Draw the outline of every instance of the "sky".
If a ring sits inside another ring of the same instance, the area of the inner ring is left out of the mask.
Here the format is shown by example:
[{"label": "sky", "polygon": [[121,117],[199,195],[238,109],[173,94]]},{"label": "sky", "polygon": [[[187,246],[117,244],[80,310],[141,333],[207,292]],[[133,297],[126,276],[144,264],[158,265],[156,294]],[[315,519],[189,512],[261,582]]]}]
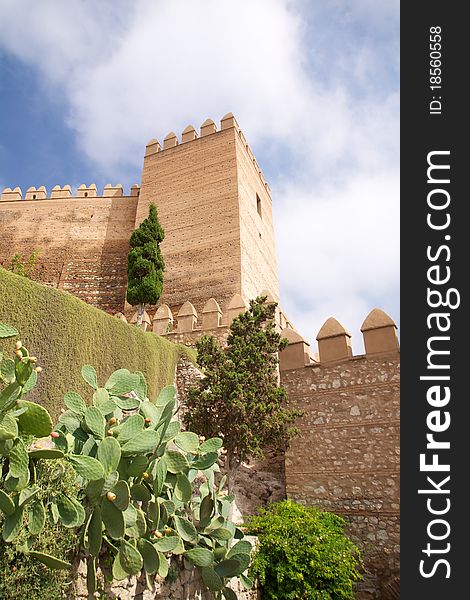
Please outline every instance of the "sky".
[{"label": "sky", "polygon": [[91,0],[0,0],[0,188],[65,185],[120,183],[127,189],[140,180],[145,143],[153,137],[161,141],[170,130],[180,134],[189,123],[198,128],[208,116],[218,123],[223,115],[233,111],[272,189],[282,309],[316,351],[315,335],[328,317],[335,316],[352,334],[354,353],[363,352],[360,326],[372,307],[381,307],[399,324],[399,0],[105,0],[98,3]]}]

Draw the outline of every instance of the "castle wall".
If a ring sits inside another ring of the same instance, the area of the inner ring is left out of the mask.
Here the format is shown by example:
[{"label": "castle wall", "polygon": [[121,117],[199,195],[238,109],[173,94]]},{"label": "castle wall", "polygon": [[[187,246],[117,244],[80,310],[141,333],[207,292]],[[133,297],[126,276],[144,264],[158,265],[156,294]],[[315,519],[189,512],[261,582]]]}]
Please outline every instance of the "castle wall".
[{"label": "castle wall", "polygon": [[237,173],[240,209],[240,229],[242,272],[242,295],[247,300],[254,298],[263,291],[270,291],[273,300],[279,303],[279,289],[272,209],[272,201],[267,184],[264,180],[256,161],[247,144],[241,131],[237,131],[236,139],[237,159]]},{"label": "castle wall", "polygon": [[[144,163],[140,196],[136,219],[136,226],[147,216],[149,202],[156,202],[160,220],[165,230],[165,239],[161,246],[166,265],[162,303],[168,304],[174,313],[178,312],[191,290],[191,300],[197,311],[201,311],[208,297],[214,297],[223,305],[238,292],[247,301],[265,290],[270,291],[274,299],[279,298],[272,215],[272,204],[266,182],[233,116],[227,115],[222,119],[220,131],[210,119],[202,125],[199,138],[191,126],[185,129],[180,141],[173,132],[165,138],[162,149],[156,139],[148,143]],[[257,193],[261,204],[262,218],[257,211]]]},{"label": "castle wall", "polygon": [[283,361],[281,353],[281,384],[286,387],[291,405],[304,411],[304,415],[298,420],[300,435],[293,439],[285,460],[287,495],[298,502],[319,507],[343,515],[349,523],[349,532],[363,552],[366,570],[364,581],[358,585],[358,599],[389,599],[386,590],[387,584],[393,584],[399,573],[399,355],[398,350],[369,354],[340,360],[302,365],[294,369],[283,369]]},{"label": "castle wall", "polygon": [[37,248],[40,252],[34,278],[54,287],[62,288],[83,300],[104,310],[117,311],[123,308],[127,282],[127,263],[128,243],[134,224],[138,197],[122,197],[89,197],[34,200],[18,200],[0,203],[0,265],[9,267],[11,259],[16,252],[27,258]]},{"label": "castle wall", "polygon": [[150,154],[145,156],[140,198],[136,219],[136,226],[147,216],[149,202],[156,202],[159,218],[165,230],[165,239],[161,246],[166,266],[163,294],[160,302],[168,304],[175,313],[187,299],[189,289],[196,310],[201,311],[208,297],[213,296],[224,302],[241,289],[241,263],[239,238],[235,141],[233,129],[228,129]]}]

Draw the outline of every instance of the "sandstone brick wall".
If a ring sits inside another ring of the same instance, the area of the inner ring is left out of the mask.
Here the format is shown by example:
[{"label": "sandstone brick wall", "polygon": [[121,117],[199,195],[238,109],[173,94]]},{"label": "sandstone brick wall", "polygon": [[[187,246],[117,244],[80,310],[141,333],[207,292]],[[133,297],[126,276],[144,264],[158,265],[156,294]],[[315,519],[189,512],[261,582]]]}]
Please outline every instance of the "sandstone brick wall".
[{"label": "sandstone brick wall", "polygon": [[166,266],[162,302],[168,304],[175,314],[187,299],[189,290],[197,312],[201,311],[206,300],[212,296],[223,302],[240,289],[241,281],[240,242],[239,238],[236,165],[233,130],[226,130],[145,156],[140,198],[136,219],[136,226],[147,216],[149,202],[157,204],[159,218],[165,230],[165,239],[161,247]]},{"label": "sandstone brick wall", "polygon": [[127,261],[128,243],[134,224],[138,197],[95,197],[34,200],[21,200],[9,202],[0,202],[0,264],[8,267],[16,251],[28,258],[35,248],[40,250],[35,278],[49,285],[67,290],[88,303],[106,310],[117,311],[123,308],[127,281]]},{"label": "sandstone brick wall", "polygon": [[[275,245],[272,209],[272,201],[268,187],[263,179],[256,161],[241,131],[237,131],[236,140],[237,162],[237,172],[240,208],[240,229],[242,272],[242,294],[247,300],[255,297],[265,290],[270,292],[273,300],[279,302],[278,274]],[[260,214],[258,211],[258,201]]]},{"label": "sandstone brick wall", "polygon": [[355,357],[339,363],[320,363],[281,372],[281,383],[287,388],[291,404],[304,410],[304,416],[299,419],[300,436],[294,440],[286,456],[286,490],[289,497],[309,505],[315,505],[345,516],[349,523],[350,533],[363,549],[366,567],[365,581],[358,586],[358,599],[387,598],[384,588],[398,574],[399,568],[399,352]]},{"label": "sandstone brick wall", "polygon": [[162,250],[166,265],[162,303],[168,304],[175,315],[189,297],[198,313],[202,311],[208,298],[213,297],[224,307],[235,294],[240,294],[246,302],[267,290],[276,302],[279,298],[271,199],[268,187],[257,163],[233,115],[229,114],[222,119],[220,130],[210,119],[203,123],[199,137],[193,127],[186,128],[179,144],[176,134],[166,136],[162,149],[155,139],[147,144],[142,175],[142,186],[133,186],[130,197],[122,197],[122,186],[105,186],[102,197],[97,197],[96,186],[80,186],[74,198],[70,186],[54,186],[49,199],[45,187],[27,189],[24,201],[20,189],[4,189],[0,204],[0,225],[4,234],[0,242],[0,264],[8,266],[15,251],[29,257],[34,249],[41,249],[36,278],[50,285],[65,289],[89,303],[106,310],[131,312],[125,301],[128,241],[132,231],[148,214],[150,202],[156,203],[165,234]]},{"label": "sandstone brick wall", "polygon": [[[147,216],[149,202],[155,202],[166,236],[161,248],[167,264],[162,302],[169,305],[175,315],[191,293],[191,301],[199,314],[209,296],[215,297],[222,307],[238,292],[247,301],[267,288],[278,299],[278,288],[271,201],[266,185],[234,118],[230,117],[222,121],[222,129],[217,131],[214,123],[209,120],[201,127],[201,134],[198,138],[194,129],[184,134],[179,144],[175,134],[168,134],[162,149],[156,139],[149,142],[145,156],[139,204],[136,217],[136,226]],[[263,219],[258,215],[256,193],[261,198]]]}]

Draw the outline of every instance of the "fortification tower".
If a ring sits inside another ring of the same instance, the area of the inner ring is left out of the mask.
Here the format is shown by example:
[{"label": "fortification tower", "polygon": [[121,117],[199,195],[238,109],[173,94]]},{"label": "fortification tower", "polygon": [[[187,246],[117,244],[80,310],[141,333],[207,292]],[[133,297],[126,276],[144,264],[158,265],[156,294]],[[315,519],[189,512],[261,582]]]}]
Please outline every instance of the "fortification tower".
[{"label": "fortification tower", "polygon": [[240,294],[245,302],[266,290],[275,300],[279,300],[278,280],[272,214],[272,203],[268,186],[256,161],[233,115],[229,113],[221,121],[220,130],[210,118],[204,122],[198,135],[193,126],[187,126],[180,141],[174,133],[166,135],[162,148],[157,140],[152,140],[147,144],[136,216],[136,227],[147,216],[149,203],[155,201],[166,236],[162,248],[166,264],[164,291],[161,302],[169,305],[174,313],[189,298],[199,313],[209,297],[214,297],[223,307],[236,294]]}]

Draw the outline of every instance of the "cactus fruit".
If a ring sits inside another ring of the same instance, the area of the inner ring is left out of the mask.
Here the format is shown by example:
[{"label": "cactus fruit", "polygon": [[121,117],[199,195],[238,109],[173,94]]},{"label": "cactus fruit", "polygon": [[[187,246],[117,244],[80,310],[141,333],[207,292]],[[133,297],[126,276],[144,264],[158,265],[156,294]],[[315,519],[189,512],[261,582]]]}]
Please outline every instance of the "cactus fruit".
[{"label": "cactus fruit", "polygon": [[116,498],[116,494],[110,491],[106,494],[107,498],[110,502],[114,502],[114,501]]}]

